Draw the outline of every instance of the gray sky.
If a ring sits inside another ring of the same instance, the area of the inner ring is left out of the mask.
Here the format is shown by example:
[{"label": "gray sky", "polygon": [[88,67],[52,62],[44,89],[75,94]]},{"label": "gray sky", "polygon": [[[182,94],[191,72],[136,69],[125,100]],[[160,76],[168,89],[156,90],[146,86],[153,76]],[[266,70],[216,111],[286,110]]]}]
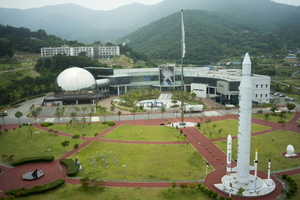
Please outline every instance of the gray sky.
[{"label": "gray sky", "polygon": [[[9,8],[13,8],[24,9],[40,7],[48,5],[52,5],[70,3],[77,4],[83,6],[83,7],[95,10],[109,10],[114,9],[118,7],[136,2],[138,2],[146,5],[150,5],[158,3],[164,0],[0,0],[0,7]],[[275,2],[288,4],[293,5],[300,6],[300,0],[272,0]]]}]

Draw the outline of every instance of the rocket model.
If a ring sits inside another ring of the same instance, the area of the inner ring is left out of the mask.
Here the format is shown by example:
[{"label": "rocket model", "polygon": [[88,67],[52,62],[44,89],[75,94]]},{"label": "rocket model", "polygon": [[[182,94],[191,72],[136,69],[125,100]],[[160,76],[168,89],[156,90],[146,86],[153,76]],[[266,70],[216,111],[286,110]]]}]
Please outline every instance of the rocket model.
[{"label": "rocket model", "polygon": [[252,104],[252,90],[251,67],[251,61],[248,53],[247,52],[243,60],[242,71],[242,77],[239,88],[240,93],[239,96],[239,107],[240,105],[239,114],[238,139],[238,151],[237,168],[238,182],[247,184],[249,182],[250,166],[250,154],[251,132],[251,126]]},{"label": "rocket model", "polygon": [[[227,156],[226,167],[227,175],[230,176],[231,174],[231,168],[232,152],[232,139],[231,135],[228,135],[227,140]],[[228,178],[230,178],[229,176]]]}]

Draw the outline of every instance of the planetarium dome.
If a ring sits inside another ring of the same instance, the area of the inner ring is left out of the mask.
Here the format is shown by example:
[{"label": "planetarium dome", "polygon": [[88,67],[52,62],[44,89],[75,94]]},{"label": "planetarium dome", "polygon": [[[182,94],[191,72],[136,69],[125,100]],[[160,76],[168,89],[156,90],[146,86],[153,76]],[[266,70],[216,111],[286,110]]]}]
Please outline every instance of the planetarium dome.
[{"label": "planetarium dome", "polygon": [[55,82],[55,95],[80,95],[95,94],[96,90],[96,81],[92,74],[88,71],[82,68],[76,67],[72,67],[65,70],[59,74]]}]

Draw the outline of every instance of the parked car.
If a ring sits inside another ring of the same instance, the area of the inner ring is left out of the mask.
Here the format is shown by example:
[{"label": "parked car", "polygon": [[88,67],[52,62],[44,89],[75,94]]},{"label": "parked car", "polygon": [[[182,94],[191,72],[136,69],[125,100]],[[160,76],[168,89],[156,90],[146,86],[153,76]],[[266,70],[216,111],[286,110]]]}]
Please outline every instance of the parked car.
[{"label": "parked car", "polygon": [[297,99],[293,98],[288,99],[291,101],[297,101]]},{"label": "parked car", "polygon": [[278,96],[282,93],[277,92],[273,94],[276,96]]},{"label": "parked car", "polygon": [[286,95],[284,94],[280,94],[279,97],[286,97]]}]

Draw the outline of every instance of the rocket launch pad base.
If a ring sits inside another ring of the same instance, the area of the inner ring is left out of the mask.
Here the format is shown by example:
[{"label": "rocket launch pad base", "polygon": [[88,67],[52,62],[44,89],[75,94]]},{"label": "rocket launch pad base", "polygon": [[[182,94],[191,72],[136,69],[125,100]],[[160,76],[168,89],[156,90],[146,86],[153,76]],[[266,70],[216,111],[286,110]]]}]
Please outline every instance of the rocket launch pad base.
[{"label": "rocket launch pad base", "polygon": [[217,188],[217,189],[228,194],[230,193],[235,196],[239,188],[243,188],[245,191],[243,192],[243,196],[246,197],[255,197],[268,195],[274,191],[276,186],[274,181],[271,179],[262,179],[258,177],[257,177],[255,182],[255,177],[254,175],[250,175],[248,184],[240,183],[239,184],[237,174],[231,174],[230,178],[226,175],[222,177],[221,182],[222,180],[222,183],[213,185]]}]

